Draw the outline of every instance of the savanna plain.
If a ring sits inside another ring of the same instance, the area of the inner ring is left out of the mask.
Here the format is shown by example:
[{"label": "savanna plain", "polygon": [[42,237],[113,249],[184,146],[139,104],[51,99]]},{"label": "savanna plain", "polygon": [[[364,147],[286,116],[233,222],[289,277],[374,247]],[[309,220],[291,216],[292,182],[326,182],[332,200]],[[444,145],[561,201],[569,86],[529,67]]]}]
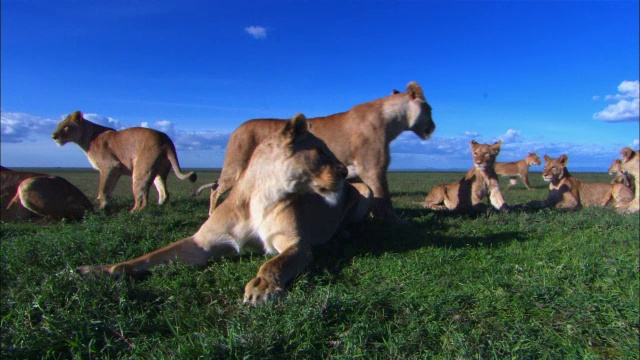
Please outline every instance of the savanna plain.
[{"label": "savanna plain", "polygon": [[[194,233],[207,218],[208,196],[190,197],[192,189],[217,177],[217,172],[200,170],[196,185],[169,176],[170,203],[160,207],[152,203],[143,212],[128,214],[133,203],[130,178],[120,179],[111,209],[87,215],[83,222],[1,223],[1,290],[0,329],[2,358],[90,359],[205,358],[303,359],[332,358],[404,358],[633,359],[639,358],[639,274],[640,224],[638,214],[622,216],[610,208],[594,208],[565,212],[547,210],[498,212],[493,210],[472,214],[453,214],[422,209],[419,203],[433,185],[460,179],[462,172],[393,172],[388,175],[394,206],[406,225],[393,225],[373,218],[350,230],[351,234],[314,249],[315,262],[291,283],[284,297],[263,307],[247,307],[242,304],[243,289],[265,260],[265,256],[247,253],[199,268],[177,263],[157,267],[145,278],[80,277],[74,270],[79,265],[115,263],[132,258]],[[510,205],[544,199],[548,190],[539,173],[530,173],[531,191],[521,185],[505,190],[507,179],[501,179],[504,197]],[[65,177],[93,199],[97,192],[98,172],[87,169],[34,169]],[[610,181],[606,173],[573,173],[585,181]],[[158,199],[152,188],[150,202]]]}]

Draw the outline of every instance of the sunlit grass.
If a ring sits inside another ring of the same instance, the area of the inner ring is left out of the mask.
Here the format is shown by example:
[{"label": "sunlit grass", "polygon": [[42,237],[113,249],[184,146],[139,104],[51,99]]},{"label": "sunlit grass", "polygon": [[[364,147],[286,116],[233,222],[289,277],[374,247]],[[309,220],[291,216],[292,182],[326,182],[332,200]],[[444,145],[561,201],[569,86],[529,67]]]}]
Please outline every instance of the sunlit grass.
[{"label": "sunlit grass", "polygon": [[[98,278],[83,280],[72,271],[79,265],[113,263],[137,256],[195,232],[206,217],[209,197],[191,198],[190,192],[200,184],[216,179],[214,173],[201,173],[196,185],[170,177],[171,202],[162,208],[152,203],[144,212],[131,215],[130,179],[121,179],[112,210],[90,215],[81,223],[1,224],[0,274],[2,281],[0,323],[2,358],[328,358],[639,358],[639,215],[621,216],[611,209],[587,209],[571,212],[541,211],[500,213],[492,210],[471,216],[429,211],[416,205],[434,184],[460,179],[462,173],[391,173],[389,179],[395,208],[407,224],[399,227],[373,219],[352,230],[350,239],[335,240],[314,250],[315,262],[289,286],[286,296],[276,303],[260,308],[247,308],[240,301],[245,283],[253,276],[266,257],[246,253],[200,269],[177,263],[155,268],[152,275],[142,280]],[[530,179],[535,190],[528,191],[521,185],[503,192],[510,205],[546,197],[546,185],[535,172]],[[93,198],[97,192],[98,172],[59,172]],[[610,180],[607,174],[573,174],[585,180]]]}]

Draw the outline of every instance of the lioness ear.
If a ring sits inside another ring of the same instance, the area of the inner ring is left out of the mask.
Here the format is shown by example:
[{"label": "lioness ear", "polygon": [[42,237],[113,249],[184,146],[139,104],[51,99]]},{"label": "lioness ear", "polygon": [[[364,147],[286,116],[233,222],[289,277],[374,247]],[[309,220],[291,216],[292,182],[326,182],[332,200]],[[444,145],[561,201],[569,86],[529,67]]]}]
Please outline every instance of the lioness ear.
[{"label": "lioness ear", "polygon": [[566,154],[562,154],[564,155],[561,155],[559,159],[560,163],[564,166],[566,166],[566,165],[568,161],[568,156]]},{"label": "lioness ear", "polygon": [[502,141],[501,140],[497,142],[495,142],[492,146],[491,144],[491,149],[496,152],[499,152],[501,148]]},{"label": "lioness ear", "polygon": [[424,99],[424,95],[423,91],[418,83],[411,81],[408,85],[406,91],[411,97],[412,99],[419,98],[417,97]]},{"label": "lioness ear", "polygon": [[471,140],[469,144],[472,149],[479,144],[474,140]]},{"label": "lioness ear", "polygon": [[298,113],[288,121],[284,128],[282,132],[283,134],[291,137],[291,140],[308,132],[308,126],[306,117],[302,113]]},{"label": "lioness ear", "polygon": [[84,119],[83,117],[83,113],[80,111],[74,111],[70,116],[72,122],[77,125],[80,125]]},{"label": "lioness ear", "polygon": [[545,161],[546,162],[550,162],[552,160],[546,153],[543,157]]},{"label": "lioness ear", "polygon": [[392,95],[394,94],[398,94],[401,92],[399,90],[395,89],[392,90]]},{"label": "lioness ear", "polygon": [[630,160],[633,155],[633,151],[632,149],[628,147],[625,147],[619,151],[622,157],[625,162]]}]

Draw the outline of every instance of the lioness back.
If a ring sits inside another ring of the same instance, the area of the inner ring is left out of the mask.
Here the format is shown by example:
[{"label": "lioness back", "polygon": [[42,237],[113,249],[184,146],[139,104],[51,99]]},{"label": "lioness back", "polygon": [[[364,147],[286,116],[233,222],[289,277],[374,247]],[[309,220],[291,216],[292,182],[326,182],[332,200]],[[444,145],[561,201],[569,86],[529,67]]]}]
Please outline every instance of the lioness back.
[{"label": "lioness back", "polygon": [[[386,176],[387,168],[390,162],[389,143],[405,130],[410,130],[422,139],[427,140],[436,128],[431,115],[431,107],[427,102],[421,87],[416,82],[410,82],[404,92],[395,92],[389,96],[354,106],[348,111],[327,116],[310,119],[310,132],[324,140],[329,148],[341,162],[347,166],[350,178],[358,178],[370,187],[374,194],[374,215],[392,220],[397,219],[392,207]],[[203,188],[214,187],[211,196],[209,214],[217,206],[220,196],[230,190],[244,169],[256,145],[265,135],[279,128],[278,121],[273,119],[253,120],[240,126],[229,140],[222,171],[217,182],[201,186],[193,195],[197,195]]]},{"label": "lioness back", "polygon": [[0,189],[1,217],[3,221],[24,220],[41,217],[45,218],[78,220],[82,218],[87,211],[91,212],[93,208],[91,201],[76,187],[64,178],[47,174],[21,171],[13,171],[2,167],[0,174]]}]

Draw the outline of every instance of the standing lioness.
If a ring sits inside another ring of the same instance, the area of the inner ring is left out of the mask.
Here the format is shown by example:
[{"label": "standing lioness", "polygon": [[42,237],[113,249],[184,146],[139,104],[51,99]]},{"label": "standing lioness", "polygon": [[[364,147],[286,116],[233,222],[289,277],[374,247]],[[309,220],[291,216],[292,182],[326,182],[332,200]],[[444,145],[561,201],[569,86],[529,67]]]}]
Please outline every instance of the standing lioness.
[{"label": "standing lioness", "polygon": [[282,291],[286,283],[301,271],[311,260],[311,246],[327,242],[340,227],[363,219],[368,212],[371,198],[371,190],[364,184],[349,184],[344,181],[347,170],[328,149],[324,142],[308,132],[306,119],[300,114],[290,120],[282,130],[273,134],[256,148],[246,168],[231,191],[229,197],[215,209],[208,219],[194,235],[132,260],[109,266],[84,266],[77,269],[82,273],[104,273],[115,276],[124,273],[134,273],[146,270],[152,266],[176,260],[196,265],[206,265],[208,260],[237,253],[243,247],[279,254],[262,265],[256,277],[247,283],[243,301],[255,304],[262,303]]},{"label": "standing lioness", "polygon": [[2,221],[25,220],[42,217],[47,218],[60,219],[65,218],[73,220],[80,220],[86,212],[94,210],[91,202],[80,190],[64,178],[47,174],[19,171],[13,171],[0,166],[0,217]]},{"label": "standing lioness", "polygon": [[[422,139],[428,139],[436,128],[431,115],[432,109],[426,100],[422,89],[418,83],[410,82],[404,92],[394,91],[392,95],[355,106],[348,111],[328,116],[309,119],[311,132],[326,142],[329,148],[342,163],[346,165],[349,171],[349,178],[359,178],[373,190],[375,201],[373,208],[374,216],[397,219],[392,207],[386,175],[387,169],[391,159],[389,145],[402,131],[411,130]],[[253,151],[262,140],[285,127],[286,120],[268,119],[258,119],[245,122],[231,134],[226,150],[222,171],[217,182],[205,185],[199,188],[194,195],[209,187],[215,186],[210,199],[210,214],[217,205],[220,197],[232,187],[246,167]]]},{"label": "standing lioness", "polygon": [[531,189],[528,179],[528,170],[531,165],[541,165],[541,161],[537,154],[535,153],[530,153],[523,159],[513,162],[495,162],[495,170],[498,175],[510,177],[508,188],[517,184],[517,177],[520,177],[523,183],[527,189]]},{"label": "standing lioness", "polygon": [[60,122],[51,137],[61,146],[72,141],[84,150],[92,166],[100,172],[99,192],[100,208],[106,207],[110,196],[119,178],[123,175],[132,176],[133,180],[132,188],[135,202],[131,212],[141,210],[146,206],[148,193],[152,182],[155,186],[159,195],[158,203],[162,206],[169,198],[169,194],[166,189],[166,179],[171,168],[179,179],[188,179],[194,183],[198,177],[192,171],[184,175],[180,169],[174,144],[166,134],[152,129],[135,127],[118,131],[91,122],[85,119],[80,111],[76,111]]}]

